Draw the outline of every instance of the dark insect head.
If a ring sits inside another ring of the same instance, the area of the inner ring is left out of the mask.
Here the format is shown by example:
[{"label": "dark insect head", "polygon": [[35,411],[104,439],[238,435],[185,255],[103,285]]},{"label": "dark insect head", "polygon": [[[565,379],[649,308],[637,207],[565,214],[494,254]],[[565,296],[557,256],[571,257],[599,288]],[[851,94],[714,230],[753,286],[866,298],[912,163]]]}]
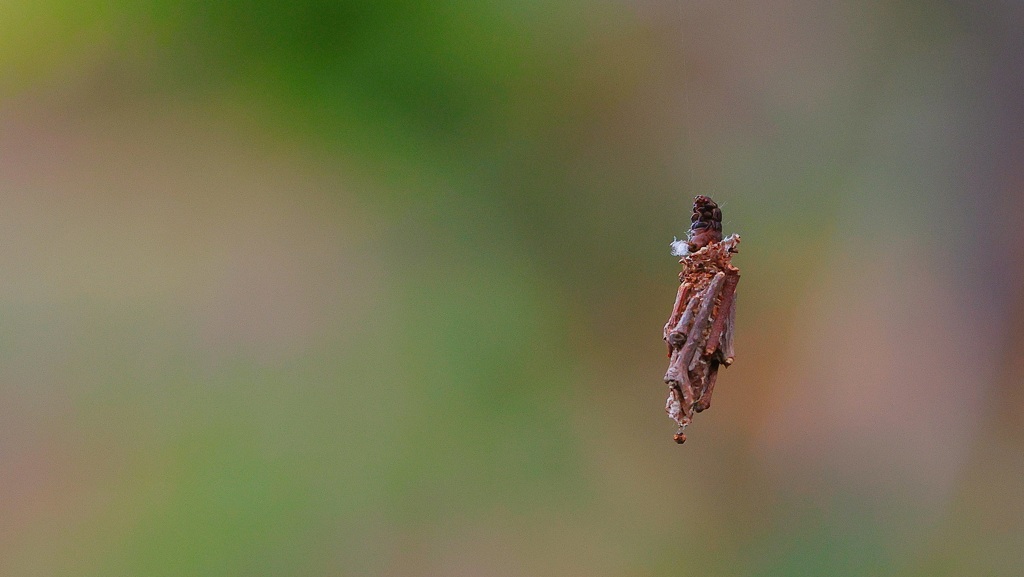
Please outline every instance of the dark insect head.
[{"label": "dark insect head", "polygon": [[709,244],[722,241],[722,213],[717,204],[707,196],[700,195],[695,198],[691,220],[691,226],[688,235],[688,246],[691,252],[698,250]]}]

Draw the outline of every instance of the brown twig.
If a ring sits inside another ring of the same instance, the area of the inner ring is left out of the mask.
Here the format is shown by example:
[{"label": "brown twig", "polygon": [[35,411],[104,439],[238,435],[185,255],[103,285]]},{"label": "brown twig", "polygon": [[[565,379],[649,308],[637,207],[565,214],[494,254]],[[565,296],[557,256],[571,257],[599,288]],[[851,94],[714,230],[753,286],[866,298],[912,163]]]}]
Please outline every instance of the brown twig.
[{"label": "brown twig", "polygon": [[698,196],[695,200],[689,235],[686,240],[673,242],[674,254],[679,255],[683,270],[679,276],[680,284],[672,311],[663,331],[663,337],[668,346],[670,362],[664,378],[669,390],[665,409],[678,426],[674,439],[680,444],[686,440],[684,429],[692,420],[693,414],[709,409],[720,366],[732,364],[734,355],[733,346],[736,291],[740,271],[730,263],[740,239],[737,235],[722,239],[721,209],[707,196]]}]

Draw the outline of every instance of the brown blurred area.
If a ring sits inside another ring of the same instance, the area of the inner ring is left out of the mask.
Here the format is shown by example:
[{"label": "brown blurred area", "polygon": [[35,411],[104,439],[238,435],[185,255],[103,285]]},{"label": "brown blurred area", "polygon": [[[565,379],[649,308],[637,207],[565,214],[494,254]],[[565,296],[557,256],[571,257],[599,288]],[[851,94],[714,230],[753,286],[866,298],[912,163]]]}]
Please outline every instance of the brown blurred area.
[{"label": "brown blurred area", "polygon": [[[44,2],[0,8],[0,575],[891,575],[1019,575],[1024,569],[1024,277],[1024,8],[1006,2],[413,2]],[[741,234],[736,363],[720,374],[712,408],[698,417],[680,448],[664,410],[662,325],[671,308],[678,266],[667,244],[686,232],[692,199],[708,194],[723,208],[725,234]]]}]

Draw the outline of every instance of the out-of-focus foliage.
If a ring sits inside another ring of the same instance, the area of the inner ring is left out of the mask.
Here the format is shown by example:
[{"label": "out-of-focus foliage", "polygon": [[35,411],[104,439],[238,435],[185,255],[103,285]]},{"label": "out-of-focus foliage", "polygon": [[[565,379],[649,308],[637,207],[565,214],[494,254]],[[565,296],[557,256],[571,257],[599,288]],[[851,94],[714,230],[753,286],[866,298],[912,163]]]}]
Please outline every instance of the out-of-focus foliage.
[{"label": "out-of-focus foliage", "polygon": [[[1023,571],[1024,501],[1022,239],[1022,10],[1006,3],[605,2],[41,1],[0,5],[0,565],[4,575],[1016,575]],[[721,375],[713,405],[676,448],[663,410],[661,323],[669,312],[677,268],[667,243],[687,230],[690,201],[707,193],[724,207],[726,232],[743,234],[736,364]]]}]

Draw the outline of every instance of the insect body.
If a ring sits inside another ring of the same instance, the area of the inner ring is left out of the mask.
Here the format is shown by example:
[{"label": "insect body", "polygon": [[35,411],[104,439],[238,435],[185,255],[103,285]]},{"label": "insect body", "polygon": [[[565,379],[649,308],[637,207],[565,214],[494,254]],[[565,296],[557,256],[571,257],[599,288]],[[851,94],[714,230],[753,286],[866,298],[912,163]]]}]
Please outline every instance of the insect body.
[{"label": "insect body", "polygon": [[696,196],[687,239],[673,242],[673,255],[679,256],[683,269],[679,276],[680,282],[672,312],[664,328],[663,337],[668,347],[669,367],[663,378],[669,389],[666,410],[679,427],[673,439],[678,443],[685,442],[684,428],[692,421],[693,415],[709,408],[719,368],[732,364],[734,355],[733,344],[736,288],[739,280],[739,270],[730,263],[741,237],[734,234],[722,240],[722,212],[715,202],[706,196]]}]

